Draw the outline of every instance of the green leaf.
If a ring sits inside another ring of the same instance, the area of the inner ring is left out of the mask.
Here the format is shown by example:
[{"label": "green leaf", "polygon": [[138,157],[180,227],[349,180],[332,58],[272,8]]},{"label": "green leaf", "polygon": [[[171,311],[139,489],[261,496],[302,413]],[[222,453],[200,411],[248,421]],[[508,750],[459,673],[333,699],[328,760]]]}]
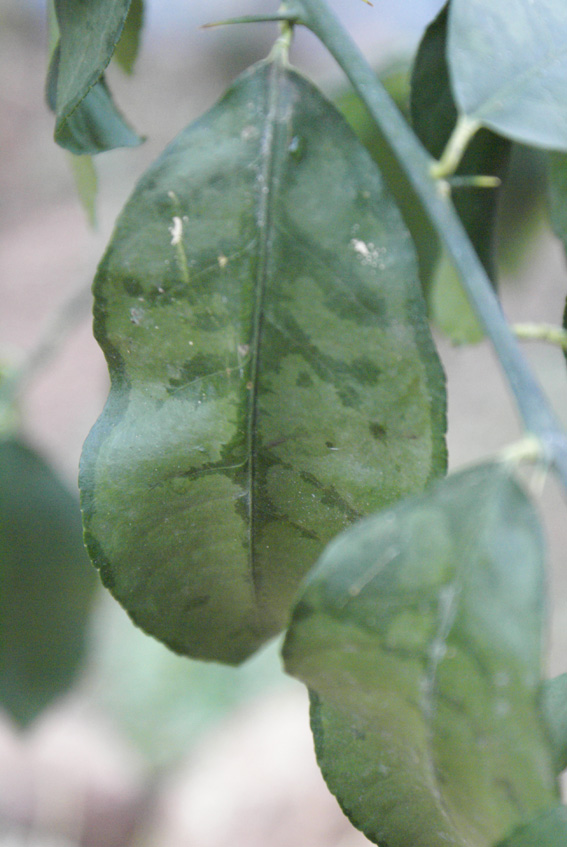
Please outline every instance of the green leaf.
[{"label": "green leaf", "polygon": [[479,342],[484,338],[484,333],[464,291],[459,275],[446,250],[443,248],[428,287],[428,297],[429,315],[437,327],[455,344],[471,344]]},{"label": "green leaf", "polygon": [[499,843],[496,847],[564,847],[567,842],[567,807],[559,805],[539,816],[529,823],[516,829],[511,835]]},{"label": "green leaf", "polygon": [[[411,112],[414,131],[434,158],[440,159],[456,123],[457,111],[451,91],[446,55],[448,3],[427,29],[421,42],[413,68],[411,94]],[[479,341],[483,334],[469,301],[461,290],[457,275],[447,255],[443,253],[427,286],[433,319],[457,343]],[[496,279],[495,248],[495,232],[499,190],[467,186],[453,189],[452,200],[480,260],[494,283]],[[482,175],[502,178],[505,174],[512,143],[484,129],[476,134],[464,155],[456,172],[457,177]],[[454,295],[448,298],[447,289]]]},{"label": "green leaf", "polygon": [[137,146],[142,139],[127,125],[115,106],[103,77],[89,92],[82,102],[66,120],[58,123],[55,137],[58,144],[76,155],[92,155],[119,147]]},{"label": "green leaf", "polygon": [[128,13],[120,39],[117,44],[114,53],[114,58],[117,62],[127,74],[133,74],[135,62],[139,51],[140,41],[140,37],[144,22],[144,0],[131,0]]},{"label": "green leaf", "polygon": [[557,773],[560,773],[567,768],[567,672],[557,677],[546,681],[542,693],[542,708],[551,742]]},{"label": "green leaf", "polygon": [[92,227],[96,227],[96,199],[98,184],[96,170],[91,156],[78,156],[70,155],[69,162],[73,175],[78,195],[82,205],[85,211],[89,222]]},{"label": "green leaf", "polygon": [[509,276],[517,274],[532,251],[545,223],[545,212],[547,188],[547,166],[548,156],[562,154],[549,154],[544,151],[518,144],[513,144],[506,180],[501,193],[498,211],[498,242],[497,247],[499,268]]},{"label": "green leaf", "polygon": [[358,517],[415,489],[444,468],[444,383],[427,326],[410,238],[371,158],[336,111],[311,84],[278,59],[255,66],[235,83],[218,105],[180,135],[143,177],[121,216],[95,281],[95,333],[108,361],[112,384],[107,406],[85,445],[80,472],[87,545],[104,581],[138,624],[180,653],[237,664],[285,624],[296,585],[332,537]]},{"label": "green leaf", "polygon": [[55,11],[60,35],[59,45],[60,53],[56,96],[57,112],[63,117],[67,117],[85,97],[90,90],[100,79],[110,60],[123,29],[130,5],[130,0],[89,0],[88,4],[81,0],[54,0]]},{"label": "green leaf", "polygon": [[567,155],[559,153],[549,153],[548,158],[548,189],[550,218],[553,229],[557,237],[561,239],[567,251]]},{"label": "green leaf", "polygon": [[[457,118],[457,111],[451,91],[446,56],[447,28],[447,4],[427,29],[420,45],[412,73],[411,102],[412,124],[417,135],[434,158],[440,158],[455,126]],[[499,191],[495,189],[464,187],[453,189],[452,199],[472,243],[488,274],[494,282],[496,274],[494,255],[494,232]],[[456,172],[457,177],[482,175],[503,178],[506,172],[511,146],[509,141],[485,129],[477,133],[470,143]]]},{"label": "green leaf", "polygon": [[[562,242],[567,253],[567,155],[560,153],[549,153],[548,158],[548,190],[550,221],[554,232]],[[562,317],[562,326],[567,329],[567,300]]]},{"label": "green leaf", "polygon": [[459,111],[470,119],[507,137],[535,146],[558,150],[567,150],[567,99],[565,81],[567,77],[567,6],[563,0],[498,0],[451,0],[449,16],[448,58],[453,92]]},{"label": "green leaf", "polygon": [[336,539],[304,582],[284,645],[285,668],[314,690],[313,723],[318,761],[330,788],[351,820],[373,841],[393,847],[488,847],[514,826],[558,801],[551,753],[539,712],[544,579],[541,530],[531,504],[503,466],[488,464],[453,475],[420,496],[410,498],[359,523]]},{"label": "green leaf", "polygon": [[95,584],[83,544],[78,502],[42,458],[15,437],[0,441],[0,706],[8,710],[18,723],[26,726],[54,698],[63,693],[72,684],[83,657],[91,597]]},{"label": "green leaf", "polygon": [[52,54],[47,79],[47,99],[51,109],[56,113],[55,141],[75,154],[93,154],[118,147],[138,145],[142,139],[127,125],[114,104],[105,82],[104,73],[121,34],[131,0],[91,0],[87,3],[76,0],[53,0],[59,32],[59,39]]},{"label": "green leaf", "polygon": [[[425,290],[437,257],[439,246],[438,238],[407,176],[399,164],[385,137],[381,133],[361,99],[354,92],[350,91],[337,99],[337,106],[378,165],[386,183],[393,194],[399,209],[410,232],[417,252],[419,275]],[[405,67],[394,66],[380,74],[380,80],[403,113],[407,110],[409,91],[408,73]]]}]

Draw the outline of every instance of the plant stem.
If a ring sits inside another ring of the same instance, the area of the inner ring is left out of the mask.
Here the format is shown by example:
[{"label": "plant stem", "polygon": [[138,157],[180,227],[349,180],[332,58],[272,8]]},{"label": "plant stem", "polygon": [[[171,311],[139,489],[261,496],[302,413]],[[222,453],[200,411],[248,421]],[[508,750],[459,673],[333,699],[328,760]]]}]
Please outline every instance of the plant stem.
[{"label": "plant stem", "polygon": [[452,133],[439,160],[432,163],[430,167],[430,172],[431,176],[438,179],[446,177],[454,174],[458,167],[465,151],[469,143],[480,127],[479,121],[474,121],[461,114],[458,118]]},{"label": "plant stem", "polygon": [[312,31],[326,47],[342,69],[372,115],[421,201],[425,210],[445,244],[460,274],[464,288],[479,320],[491,341],[514,397],[526,430],[541,439],[545,457],[555,468],[567,491],[567,439],[551,405],[529,367],[507,322],[485,271],[448,196],[445,182],[435,180],[430,173],[434,163],[405,121],[358,48],[327,6],[325,0],[292,0],[284,5],[287,12]]},{"label": "plant stem", "polygon": [[490,175],[464,175],[462,176],[450,176],[447,180],[451,188],[461,189],[462,188],[498,188],[501,184],[501,180],[499,177]]},{"label": "plant stem", "polygon": [[290,15],[283,11],[282,13],[263,15],[253,15],[241,16],[219,21],[212,22],[204,24],[199,28],[203,29],[207,29],[229,25],[256,23],[273,22],[292,22],[296,20],[295,15]]},{"label": "plant stem", "polygon": [[543,323],[517,323],[512,326],[512,329],[517,338],[524,340],[538,340],[547,342],[560,347],[567,352],[567,330],[561,327],[555,325]]}]

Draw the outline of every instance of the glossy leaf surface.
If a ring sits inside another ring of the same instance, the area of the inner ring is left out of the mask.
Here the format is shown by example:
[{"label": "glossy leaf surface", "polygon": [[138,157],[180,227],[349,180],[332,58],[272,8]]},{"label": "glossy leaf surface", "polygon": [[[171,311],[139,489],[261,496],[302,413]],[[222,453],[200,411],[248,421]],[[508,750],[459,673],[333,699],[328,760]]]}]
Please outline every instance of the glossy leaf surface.
[{"label": "glossy leaf surface", "polygon": [[349,818],[372,840],[394,847],[488,847],[504,836],[513,826],[556,802],[557,796],[551,753],[538,707],[544,603],[541,531],[531,504],[502,467],[487,464],[456,474],[424,493],[366,519],[331,543],[303,584],[284,646],[285,667],[313,690],[312,722],[318,759],[325,779]]},{"label": "glossy leaf surface", "polygon": [[532,145],[557,150],[567,150],[567,10],[564,0],[498,0],[451,0],[449,19],[448,59],[454,96],[460,113],[509,138]]},{"label": "glossy leaf surface", "polygon": [[72,682],[82,660],[91,598],[95,583],[83,544],[78,502],[41,457],[16,438],[0,441],[0,708],[6,709],[19,724],[26,725],[56,696],[63,693]]},{"label": "glossy leaf surface", "polygon": [[121,34],[131,0],[54,0],[59,38],[52,55],[48,74],[47,97],[50,107],[56,114],[55,140],[75,155],[93,154],[117,147],[137,145],[142,140],[126,123],[114,104],[104,78],[104,73]]},{"label": "glossy leaf surface", "polygon": [[202,658],[238,663],[284,624],[298,583],[329,540],[356,518],[417,488],[445,467],[443,377],[428,333],[410,238],[372,160],[335,109],[304,79],[277,60],[256,66],[238,80],[216,107],[181,134],[145,175],[124,210],[95,280],[95,332],[109,363],[113,386],[105,409],[87,441],[82,459],[81,482],[87,543],[104,581],[138,624],[176,650]]},{"label": "glossy leaf surface", "polygon": [[497,847],[563,847],[567,842],[567,807],[559,805],[528,823],[516,829],[512,834],[497,845]]}]

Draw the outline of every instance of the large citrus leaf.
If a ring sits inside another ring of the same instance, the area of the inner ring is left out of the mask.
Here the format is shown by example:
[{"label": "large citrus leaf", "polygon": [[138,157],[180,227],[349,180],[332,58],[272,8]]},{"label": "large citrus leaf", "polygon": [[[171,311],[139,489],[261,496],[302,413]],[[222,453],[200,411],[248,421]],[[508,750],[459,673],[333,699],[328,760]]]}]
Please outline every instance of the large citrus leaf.
[{"label": "large citrus leaf", "polygon": [[277,59],[257,66],[240,78],[215,108],[181,134],[143,178],[123,212],[95,280],[95,332],[108,360],[113,385],[106,407],[85,445],[81,473],[87,543],[104,581],[140,625],[179,652],[238,663],[284,624],[298,582],[333,536],[359,516],[416,489],[444,467],[444,388],[441,370],[428,333],[410,238],[371,158],[335,109],[305,80]]},{"label": "large citrus leaf", "polygon": [[552,809],[538,816],[527,824],[519,827],[509,836],[499,843],[496,847],[564,847],[567,842],[567,808],[563,805],[557,805]]},{"label": "large citrus leaf", "polygon": [[303,585],[283,649],[287,669],[315,691],[312,720],[318,759],[326,780],[349,817],[370,839],[395,847],[490,847],[514,826],[557,802],[554,767],[538,704],[541,674],[542,619],[544,613],[542,543],[537,517],[525,495],[501,467],[489,464],[456,474],[420,496],[409,499],[358,524],[332,543]]},{"label": "large citrus leaf", "polygon": [[[379,128],[359,96],[350,88],[338,97],[336,105],[369,151],[379,168],[387,185],[392,192],[404,220],[411,234],[417,255],[419,274],[425,292],[439,249],[439,244],[436,232],[420,203],[415,191],[396,158],[389,143]],[[409,118],[409,71],[405,64],[396,63],[379,74],[380,81],[401,111]]]},{"label": "large citrus leaf", "polygon": [[560,0],[451,0],[449,14],[448,60],[454,97],[460,112],[470,119],[505,136],[525,143],[550,149],[567,150],[567,4]]},{"label": "large citrus leaf", "polygon": [[8,710],[17,722],[26,725],[56,696],[62,693],[72,682],[83,656],[91,596],[95,585],[83,543],[78,502],[40,456],[16,438],[0,440],[0,707]]}]

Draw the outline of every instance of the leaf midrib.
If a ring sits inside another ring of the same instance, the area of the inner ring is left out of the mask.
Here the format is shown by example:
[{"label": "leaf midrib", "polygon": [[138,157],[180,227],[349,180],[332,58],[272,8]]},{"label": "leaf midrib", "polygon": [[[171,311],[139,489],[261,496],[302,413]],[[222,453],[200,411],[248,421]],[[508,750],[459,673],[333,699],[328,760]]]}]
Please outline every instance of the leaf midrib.
[{"label": "leaf midrib", "polygon": [[260,366],[259,361],[263,319],[263,306],[268,275],[269,247],[274,228],[273,223],[273,209],[275,198],[275,191],[273,183],[275,159],[278,147],[278,114],[280,103],[281,76],[284,70],[281,60],[277,58],[268,63],[266,110],[264,120],[264,129],[260,139],[260,157],[261,165],[258,169],[256,190],[258,194],[258,204],[256,208],[256,220],[259,232],[258,245],[258,262],[255,283],[255,294],[252,327],[252,360],[250,380],[252,386],[248,419],[247,448],[249,460],[248,485],[248,558],[253,590],[257,606],[261,607],[258,592],[259,583],[254,552],[255,522],[256,511],[255,505],[256,445],[258,410],[258,385]]}]

